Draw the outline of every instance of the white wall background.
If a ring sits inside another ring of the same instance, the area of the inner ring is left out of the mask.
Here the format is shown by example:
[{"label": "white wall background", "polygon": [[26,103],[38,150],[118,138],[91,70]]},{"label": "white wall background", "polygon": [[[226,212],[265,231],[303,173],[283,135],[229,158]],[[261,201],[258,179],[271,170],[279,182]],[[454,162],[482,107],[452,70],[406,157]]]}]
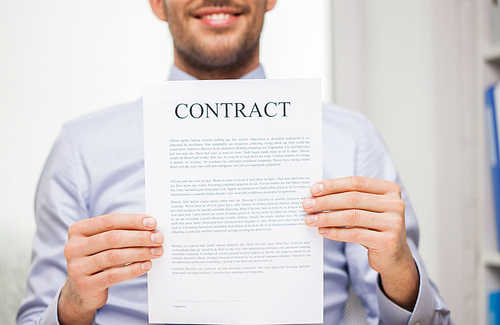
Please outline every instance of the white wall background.
[{"label": "white wall background", "polygon": [[395,160],[418,217],[421,232],[420,241],[420,252],[429,274],[440,289],[441,294],[450,308],[455,324],[478,324],[477,272],[479,259],[477,227],[480,210],[478,203],[478,170],[483,166],[475,166],[476,156],[481,151],[476,148],[477,138],[482,130],[477,130],[478,112],[477,104],[482,100],[476,96],[483,91],[477,88],[477,41],[476,0],[425,0],[421,1],[363,0],[334,0],[334,72],[335,98],[338,103],[365,112],[373,121],[384,138]]},{"label": "white wall background", "polygon": [[[166,25],[155,18],[151,11],[147,0],[107,0],[67,1],[61,0],[33,1],[0,1],[0,167],[0,278],[0,324],[12,324],[18,300],[11,296],[19,293],[19,286],[24,286],[24,274],[29,261],[31,240],[35,230],[33,211],[33,200],[37,181],[47,155],[63,123],[86,113],[120,103],[135,100],[141,96],[143,81],[165,80],[172,62],[172,48]],[[262,61],[270,78],[323,77],[324,99],[332,99],[331,54],[325,26],[329,24],[327,0],[309,0],[306,7],[301,0],[280,1],[268,17],[263,38]]]}]

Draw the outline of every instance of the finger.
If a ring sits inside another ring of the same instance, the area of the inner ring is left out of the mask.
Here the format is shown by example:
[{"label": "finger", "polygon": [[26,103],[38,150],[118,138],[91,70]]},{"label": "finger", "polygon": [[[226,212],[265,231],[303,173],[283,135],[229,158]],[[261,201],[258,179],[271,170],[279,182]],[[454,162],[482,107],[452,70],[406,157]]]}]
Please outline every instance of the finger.
[{"label": "finger", "polygon": [[319,196],[354,191],[376,194],[382,195],[387,194],[397,197],[401,197],[401,190],[398,184],[385,180],[366,177],[354,176],[349,177],[325,180],[312,185],[310,191],[313,196]]},{"label": "finger", "polygon": [[153,230],[156,226],[156,221],[154,218],[140,214],[109,214],[105,215],[99,216],[78,221],[69,228],[69,236],[75,235],[86,236],[91,236],[112,230]]},{"label": "finger", "polygon": [[348,192],[346,193],[342,193],[316,197],[306,198],[303,202],[303,209],[307,212],[316,212],[332,210],[357,209],[375,212],[386,212],[391,211],[400,212],[404,212],[404,200],[392,196],[371,194],[359,192]]},{"label": "finger", "polygon": [[342,242],[353,243],[357,243],[371,249],[376,249],[380,245],[380,241],[384,238],[383,233],[364,228],[354,227],[356,228],[349,228],[332,227],[328,228],[318,228],[318,233],[325,238],[336,241]]},{"label": "finger", "polygon": [[381,214],[362,210],[353,209],[349,210],[344,210],[311,214],[306,215],[305,220],[306,224],[311,227],[361,227],[379,231],[383,231],[391,229],[401,222],[401,217],[396,214]]},{"label": "finger", "polygon": [[114,285],[119,283],[130,279],[135,278],[144,274],[151,269],[152,265],[151,261],[143,261],[134,263],[120,267],[110,268],[103,271],[90,276],[89,282],[93,285],[96,291],[104,290]]},{"label": "finger", "polygon": [[159,258],[163,255],[164,251],[163,246],[159,246],[155,247],[148,247],[132,248],[114,249],[108,250],[82,259],[81,271],[88,275],[97,273],[111,267],[123,266],[127,264]]},{"label": "finger", "polygon": [[164,241],[164,237],[160,232],[154,231],[117,230],[114,230],[103,233],[101,233],[91,237],[81,238],[75,239],[72,243],[72,250],[74,251],[74,255],[79,256],[89,256],[111,249],[133,247],[152,247],[161,245]]}]

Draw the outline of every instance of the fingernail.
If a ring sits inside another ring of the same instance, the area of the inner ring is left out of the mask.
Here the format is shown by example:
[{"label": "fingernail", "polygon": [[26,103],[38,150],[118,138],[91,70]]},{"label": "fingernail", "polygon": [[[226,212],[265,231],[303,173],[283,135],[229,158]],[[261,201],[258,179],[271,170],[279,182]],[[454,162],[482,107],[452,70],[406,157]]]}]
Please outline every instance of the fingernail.
[{"label": "fingernail", "polygon": [[163,248],[161,247],[155,247],[150,249],[151,253],[152,254],[156,256],[159,256],[163,254]]},{"label": "fingernail", "polygon": [[161,244],[163,241],[163,235],[160,233],[154,233],[151,235],[151,239],[153,242]]},{"label": "fingernail", "polygon": [[150,228],[154,228],[156,225],[155,219],[149,217],[144,219],[143,218],[143,223],[145,227]]},{"label": "fingernail", "polygon": [[318,228],[318,232],[321,234],[327,234],[329,232],[329,228]]},{"label": "fingernail", "polygon": [[146,271],[150,270],[152,266],[152,262],[150,261],[145,261],[147,262],[143,262],[141,265],[141,268],[145,271]]},{"label": "fingernail", "polygon": [[317,184],[313,184],[310,189],[311,194],[318,194],[322,192],[324,188],[324,185],[321,183],[315,183]]},{"label": "fingernail", "polygon": [[318,216],[316,215],[307,215],[305,218],[306,225],[307,224],[312,224],[316,222],[318,218]]},{"label": "fingernail", "polygon": [[303,208],[306,209],[310,209],[314,208],[315,204],[315,199],[305,199],[303,202]]}]

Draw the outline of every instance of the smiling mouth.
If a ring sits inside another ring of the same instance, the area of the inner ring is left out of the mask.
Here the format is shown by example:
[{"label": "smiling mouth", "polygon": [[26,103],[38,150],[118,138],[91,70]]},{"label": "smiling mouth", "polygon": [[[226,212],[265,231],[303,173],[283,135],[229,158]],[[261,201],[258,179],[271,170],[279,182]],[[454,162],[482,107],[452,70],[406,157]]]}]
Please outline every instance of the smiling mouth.
[{"label": "smiling mouth", "polygon": [[221,21],[230,19],[233,16],[239,16],[240,14],[219,13],[212,13],[214,14],[210,14],[201,16],[196,16],[196,18],[204,20],[202,19],[204,19],[212,21]]},{"label": "smiling mouth", "polygon": [[200,10],[193,15],[196,19],[200,20],[204,25],[211,27],[227,27],[233,24],[242,14],[242,12],[236,9],[228,8],[213,7],[211,8],[205,8]]}]

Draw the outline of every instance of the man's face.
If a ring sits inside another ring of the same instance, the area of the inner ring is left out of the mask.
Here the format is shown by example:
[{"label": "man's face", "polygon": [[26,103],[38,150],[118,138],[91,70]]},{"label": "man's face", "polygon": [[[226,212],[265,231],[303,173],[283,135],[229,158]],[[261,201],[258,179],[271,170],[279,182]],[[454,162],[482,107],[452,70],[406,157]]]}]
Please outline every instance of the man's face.
[{"label": "man's face", "polygon": [[165,0],[165,13],[173,39],[175,51],[184,60],[201,68],[208,69],[233,67],[254,54],[258,55],[258,46],[265,13],[273,7],[264,0]]}]

